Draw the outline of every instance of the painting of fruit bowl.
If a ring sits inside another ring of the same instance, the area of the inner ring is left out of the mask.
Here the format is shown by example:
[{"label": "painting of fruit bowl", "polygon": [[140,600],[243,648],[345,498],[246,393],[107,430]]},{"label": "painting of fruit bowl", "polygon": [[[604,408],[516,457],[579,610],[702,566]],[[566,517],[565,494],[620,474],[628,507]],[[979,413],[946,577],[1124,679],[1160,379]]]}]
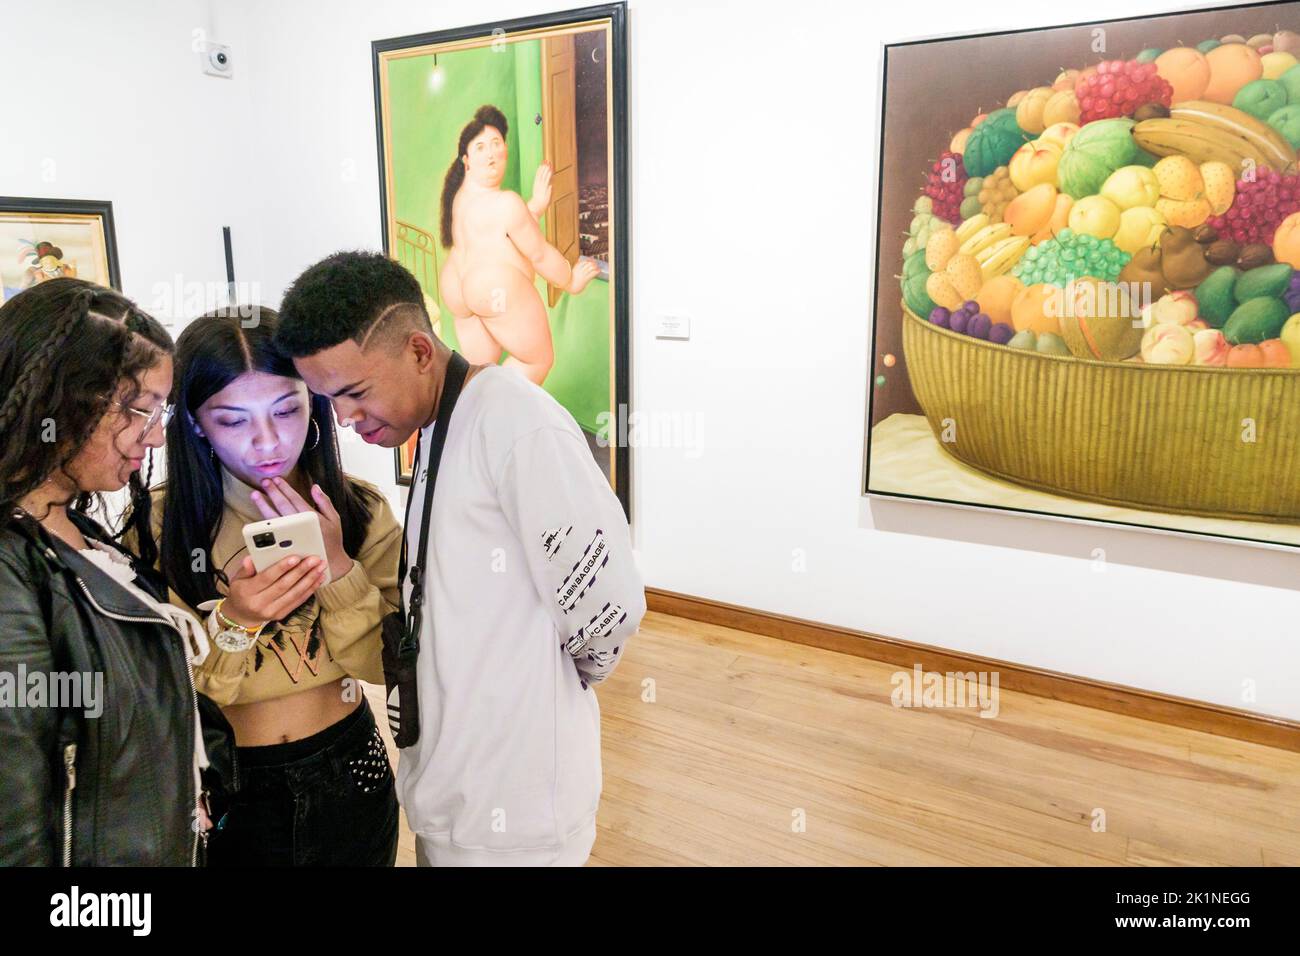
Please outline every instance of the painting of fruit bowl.
[{"label": "painting of fruit bowl", "polygon": [[[1300,8],[1298,2],[887,45],[882,113],[879,221],[865,491],[870,494],[988,507],[1300,547]],[[946,87],[954,62],[963,64],[959,82]]]}]

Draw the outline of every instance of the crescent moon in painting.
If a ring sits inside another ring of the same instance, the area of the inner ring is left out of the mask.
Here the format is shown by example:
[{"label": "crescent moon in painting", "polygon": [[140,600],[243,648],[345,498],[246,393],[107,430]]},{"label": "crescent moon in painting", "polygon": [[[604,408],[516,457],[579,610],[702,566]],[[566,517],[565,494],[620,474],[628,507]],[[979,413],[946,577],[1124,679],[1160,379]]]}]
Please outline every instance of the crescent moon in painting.
[{"label": "crescent moon in painting", "polygon": [[598,64],[600,62],[597,57],[598,47],[593,47],[591,51],[591,56],[593,63]]}]

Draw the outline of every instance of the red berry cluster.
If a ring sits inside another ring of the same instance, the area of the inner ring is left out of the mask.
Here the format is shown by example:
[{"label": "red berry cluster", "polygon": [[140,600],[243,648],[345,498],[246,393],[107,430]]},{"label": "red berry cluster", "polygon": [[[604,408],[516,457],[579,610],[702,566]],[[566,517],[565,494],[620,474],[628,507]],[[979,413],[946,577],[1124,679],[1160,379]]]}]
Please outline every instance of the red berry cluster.
[{"label": "red berry cluster", "polygon": [[960,153],[945,151],[933,165],[928,176],[924,193],[933,200],[933,215],[953,224],[960,224],[961,220],[960,207],[964,197],[964,187],[969,177],[965,170],[963,159]]},{"label": "red berry cluster", "polygon": [[1240,244],[1264,243],[1272,246],[1276,229],[1285,218],[1300,210],[1300,174],[1283,175],[1270,168],[1257,167],[1252,181],[1242,180],[1237,182],[1233,204],[1224,215],[1211,217],[1208,221],[1219,234],[1221,239],[1230,239]]},{"label": "red berry cluster", "polygon": [[1075,92],[1080,108],[1080,125],[1096,120],[1132,115],[1143,104],[1158,103],[1168,107],[1172,102],[1172,85],[1157,74],[1155,63],[1141,63],[1135,60],[1113,60],[1100,63],[1095,71],[1076,80]]}]

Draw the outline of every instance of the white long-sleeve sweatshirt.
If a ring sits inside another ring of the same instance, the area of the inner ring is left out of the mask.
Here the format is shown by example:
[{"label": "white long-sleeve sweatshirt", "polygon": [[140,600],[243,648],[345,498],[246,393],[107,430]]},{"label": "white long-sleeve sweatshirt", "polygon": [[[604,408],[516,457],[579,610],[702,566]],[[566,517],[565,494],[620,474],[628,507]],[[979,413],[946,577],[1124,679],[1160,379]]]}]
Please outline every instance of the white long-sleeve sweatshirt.
[{"label": "white long-sleeve sweatshirt", "polygon": [[[610,673],[645,612],[644,587],[632,553],[626,517],[572,416],[547,393],[512,369],[494,366],[479,371],[465,385],[450,422],[433,498],[417,676],[421,737],[400,755],[397,787],[408,821],[433,865],[547,865],[583,862],[595,837],[595,818],[602,786],[599,709],[594,686]],[[432,424],[421,432],[420,474],[413,476],[407,555],[416,555]]]}]

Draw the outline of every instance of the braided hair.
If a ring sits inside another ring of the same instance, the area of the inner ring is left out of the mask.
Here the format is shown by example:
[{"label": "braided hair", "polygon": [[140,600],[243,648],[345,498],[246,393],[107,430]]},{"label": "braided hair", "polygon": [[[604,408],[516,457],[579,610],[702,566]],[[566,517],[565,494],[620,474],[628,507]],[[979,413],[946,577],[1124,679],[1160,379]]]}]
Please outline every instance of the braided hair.
[{"label": "braided hair", "polygon": [[[167,330],[119,293],[77,278],[55,278],[26,289],[0,306],[0,451],[0,529],[12,520],[23,499],[57,473],[76,485],[66,468],[90,439],[125,381],[131,392],[120,400],[126,405],[136,400],[139,377],[175,349]],[[132,524],[148,520],[148,479],[131,474]],[[96,495],[79,490],[65,504],[84,513],[96,500]],[[150,565],[157,557],[140,554]]]}]

